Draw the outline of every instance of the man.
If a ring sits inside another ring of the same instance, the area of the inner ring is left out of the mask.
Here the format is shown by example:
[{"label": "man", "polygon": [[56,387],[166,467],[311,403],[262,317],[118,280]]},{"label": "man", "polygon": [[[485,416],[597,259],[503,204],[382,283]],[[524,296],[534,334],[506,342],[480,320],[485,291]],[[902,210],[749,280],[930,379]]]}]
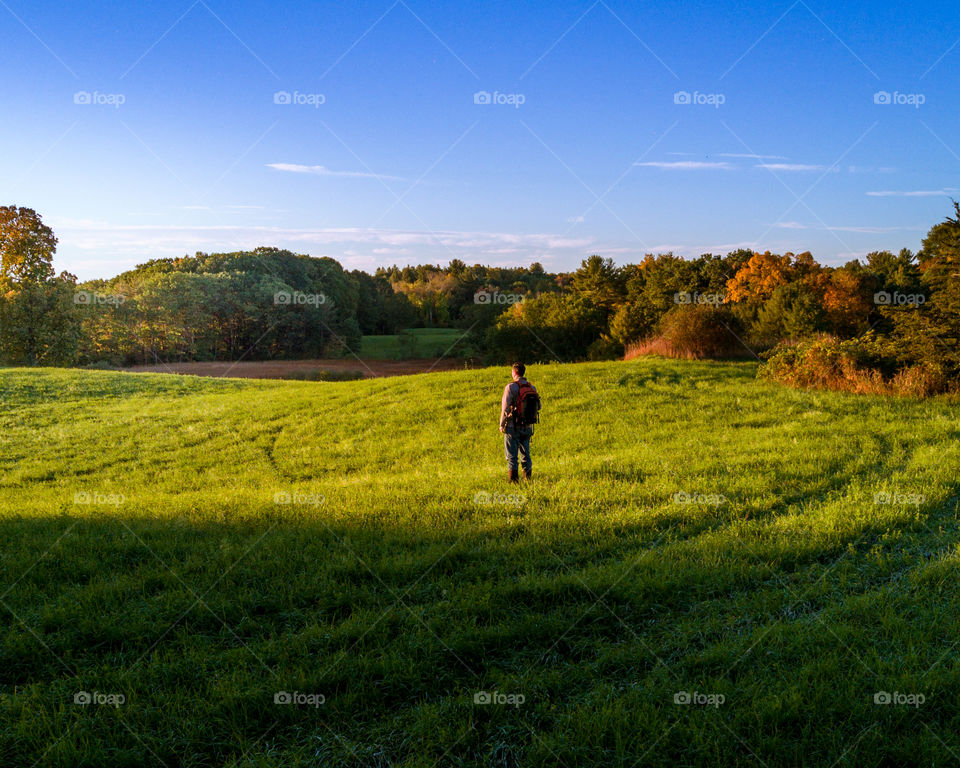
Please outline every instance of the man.
[{"label": "man", "polygon": [[[534,431],[533,422],[540,405],[536,389],[525,377],[525,365],[519,361],[512,365],[512,382],[505,387],[502,398],[499,425],[500,432],[504,434],[505,455],[508,469],[508,483],[518,483],[518,453],[523,467],[525,479],[530,480],[532,476],[532,461],[530,453],[530,439]],[[525,420],[521,411],[521,407],[527,398],[533,398],[536,403],[536,409],[523,408],[522,411],[532,412],[534,416]]]}]

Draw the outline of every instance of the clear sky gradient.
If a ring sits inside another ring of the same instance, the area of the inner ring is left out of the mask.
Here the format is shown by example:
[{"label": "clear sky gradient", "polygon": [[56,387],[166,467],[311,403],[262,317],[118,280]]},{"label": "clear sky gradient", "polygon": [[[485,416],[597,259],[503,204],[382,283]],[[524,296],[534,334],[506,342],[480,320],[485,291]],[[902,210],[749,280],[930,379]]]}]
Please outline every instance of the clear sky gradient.
[{"label": "clear sky gradient", "polygon": [[853,1],[630,3],[621,1],[460,3],[408,0],[335,3],[283,3],[213,0],[114,2],[0,0],[1,203],[35,207],[61,238],[55,265],[85,278],[111,276],[151,258],[276,245],[371,271],[380,265],[450,261],[512,265],[541,261],[548,270],[569,270],[593,252],[624,263],[667,250],[687,256],[745,248],[811,252],[821,263],[837,265],[876,249],[917,248],[925,231],[951,211],[950,197],[960,198],[960,16],[953,5]]}]

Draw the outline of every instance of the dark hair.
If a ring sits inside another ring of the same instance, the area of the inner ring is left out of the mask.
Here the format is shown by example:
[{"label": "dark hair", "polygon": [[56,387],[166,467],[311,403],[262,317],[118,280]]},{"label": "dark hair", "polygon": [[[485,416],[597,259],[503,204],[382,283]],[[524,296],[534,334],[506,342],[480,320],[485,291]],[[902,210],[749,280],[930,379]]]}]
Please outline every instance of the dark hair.
[{"label": "dark hair", "polygon": [[515,362],[512,366],[512,370],[518,374],[522,378],[525,374],[525,365],[521,362]]}]

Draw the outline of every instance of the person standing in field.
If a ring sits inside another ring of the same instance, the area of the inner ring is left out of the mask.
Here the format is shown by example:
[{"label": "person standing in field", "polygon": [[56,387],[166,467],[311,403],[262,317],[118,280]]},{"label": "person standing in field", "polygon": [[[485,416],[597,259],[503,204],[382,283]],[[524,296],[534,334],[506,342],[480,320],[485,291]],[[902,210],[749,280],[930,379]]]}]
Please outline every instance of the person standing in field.
[{"label": "person standing in field", "polygon": [[499,424],[500,432],[504,434],[505,455],[508,469],[508,483],[518,483],[518,454],[523,470],[525,479],[530,480],[532,476],[532,460],[530,450],[530,440],[534,432],[534,424],[539,421],[540,399],[536,389],[525,377],[525,365],[519,361],[512,365],[512,382],[507,385],[503,391]]}]

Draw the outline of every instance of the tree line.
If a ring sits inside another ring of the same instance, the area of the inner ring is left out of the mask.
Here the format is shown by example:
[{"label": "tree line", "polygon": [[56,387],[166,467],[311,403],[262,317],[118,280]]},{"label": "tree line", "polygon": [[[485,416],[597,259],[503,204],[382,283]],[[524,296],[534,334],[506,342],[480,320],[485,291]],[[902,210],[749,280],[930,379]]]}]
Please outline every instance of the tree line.
[{"label": "tree line", "polygon": [[487,362],[609,359],[649,353],[686,357],[757,357],[767,360],[764,375],[798,385],[841,386],[852,377],[865,392],[900,378],[912,381],[900,389],[949,390],[958,373],[957,344],[960,328],[960,206],[955,215],[932,227],[917,253],[878,251],[837,268],[820,265],[809,252],[780,254],[742,250],[687,259],[668,254],[647,254],[640,262],[618,266],[598,255],[589,256],[575,272],[547,272],[541,264],[512,268],[472,265],[455,258],[449,264],[381,267],[373,274],[345,270],[332,258],[316,258],[276,248],[156,259],[109,279],[80,282],[68,272],[53,273],[56,236],[32,209],[0,207],[0,361],[25,365],[128,364],[164,361],[328,357],[358,350],[362,335],[394,334],[411,327],[461,328],[473,353]]}]

